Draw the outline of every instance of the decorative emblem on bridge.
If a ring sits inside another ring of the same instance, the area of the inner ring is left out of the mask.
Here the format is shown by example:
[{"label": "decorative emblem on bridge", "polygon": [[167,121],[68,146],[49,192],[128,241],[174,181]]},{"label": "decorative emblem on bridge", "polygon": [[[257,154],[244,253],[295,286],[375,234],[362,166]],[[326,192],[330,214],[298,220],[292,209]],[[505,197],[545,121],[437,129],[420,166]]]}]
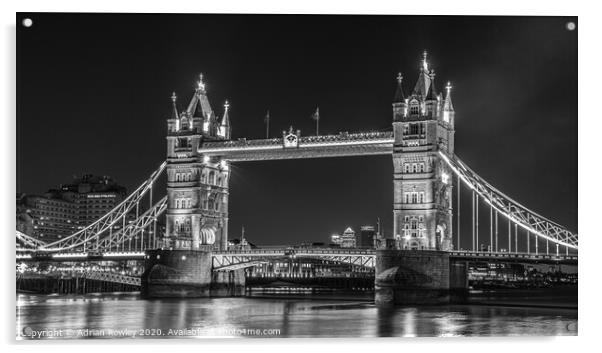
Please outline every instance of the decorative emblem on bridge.
[{"label": "decorative emblem on bridge", "polygon": [[286,148],[297,148],[298,146],[299,137],[300,133],[300,130],[296,130],[296,135],[293,131],[293,130],[292,126],[291,126],[288,133],[285,131],[283,131],[283,147]]}]

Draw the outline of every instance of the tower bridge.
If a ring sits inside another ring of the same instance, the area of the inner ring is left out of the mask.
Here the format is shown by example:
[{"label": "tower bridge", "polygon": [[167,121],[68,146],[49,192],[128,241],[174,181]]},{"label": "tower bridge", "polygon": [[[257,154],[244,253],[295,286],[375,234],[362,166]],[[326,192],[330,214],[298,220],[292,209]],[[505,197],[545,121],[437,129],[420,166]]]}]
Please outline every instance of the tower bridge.
[{"label": "tower bridge", "polygon": [[[63,239],[49,244],[17,231],[20,261],[30,260],[45,254],[55,260],[104,258],[105,255],[126,258],[131,251],[143,252],[148,268],[142,284],[161,283],[159,292],[168,295],[213,294],[213,283],[226,284],[235,279],[242,268],[261,264],[271,257],[286,256],[286,250],[255,250],[244,252],[228,249],[228,222],[229,182],[232,163],[273,160],[369,155],[391,155],[393,164],[393,239],[385,243],[387,248],[362,253],[352,249],[294,251],[295,256],[315,257],[376,268],[378,285],[397,294],[401,289],[397,281],[410,273],[412,278],[428,276],[430,282],[449,283],[449,278],[463,278],[462,262],[485,258],[532,262],[577,263],[578,238],[577,234],[529,209],[501,192],[471,169],[455,154],[455,114],[449,81],[440,94],[425,52],[414,88],[407,94],[402,74],[397,75],[397,85],[392,104],[392,132],[341,133],[332,135],[306,136],[291,127],[278,138],[264,139],[231,138],[231,125],[227,100],[220,116],[212,109],[202,75],[186,109],[180,110],[176,94],[172,95],[171,113],[167,120],[167,158],[136,190],[110,212],[90,225]],[[471,195],[472,209],[461,214],[471,216],[472,244],[462,244],[461,229],[460,188],[466,187]],[[167,196],[153,201],[153,185],[164,171],[167,176]],[[157,234],[157,218],[164,215],[167,229],[162,237]],[[480,217],[488,218],[489,233],[479,234]],[[489,214],[479,216],[479,205],[489,206]],[[434,269],[444,277],[435,280]],[[178,292],[172,289],[179,286],[186,289]],[[211,277],[211,270],[221,273]],[[417,289],[421,283],[411,283]],[[134,220],[127,218],[135,213]]]}]

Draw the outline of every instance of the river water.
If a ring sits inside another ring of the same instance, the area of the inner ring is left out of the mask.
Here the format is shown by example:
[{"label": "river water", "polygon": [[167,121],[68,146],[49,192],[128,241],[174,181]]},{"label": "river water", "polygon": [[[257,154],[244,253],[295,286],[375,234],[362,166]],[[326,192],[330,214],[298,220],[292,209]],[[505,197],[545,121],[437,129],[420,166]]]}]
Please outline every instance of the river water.
[{"label": "river water", "polygon": [[308,298],[301,296],[176,299],[141,299],[137,293],[107,293],[82,295],[61,295],[17,294],[17,339],[146,338],[257,337],[372,337],[463,336],[577,335],[577,309],[571,308],[522,306],[514,302],[507,302],[503,305],[480,304],[378,308],[367,298],[354,299],[349,297],[336,298],[315,296]]}]

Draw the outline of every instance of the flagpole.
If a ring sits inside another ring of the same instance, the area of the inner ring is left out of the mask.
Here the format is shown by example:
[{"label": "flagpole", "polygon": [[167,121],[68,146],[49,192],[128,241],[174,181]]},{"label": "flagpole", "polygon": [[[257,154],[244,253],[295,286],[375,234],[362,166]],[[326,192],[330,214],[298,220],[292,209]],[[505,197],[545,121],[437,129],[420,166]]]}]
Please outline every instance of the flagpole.
[{"label": "flagpole", "polygon": [[316,115],[316,136],[319,136],[319,122],[320,118],[319,113],[319,107],[317,107],[315,115]]},{"label": "flagpole", "polygon": [[266,120],[266,139],[269,139],[269,123],[270,117],[269,110],[267,111]]}]

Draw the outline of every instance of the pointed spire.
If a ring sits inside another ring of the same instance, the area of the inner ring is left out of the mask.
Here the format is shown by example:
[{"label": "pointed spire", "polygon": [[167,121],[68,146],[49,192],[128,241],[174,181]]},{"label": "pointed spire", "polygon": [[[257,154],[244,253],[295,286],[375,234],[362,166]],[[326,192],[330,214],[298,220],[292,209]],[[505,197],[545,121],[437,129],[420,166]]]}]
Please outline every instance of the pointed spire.
[{"label": "pointed spire", "polygon": [[205,90],[205,84],[203,80],[203,75],[201,72],[199,75],[199,81],[197,83],[197,90],[202,91],[204,94]]},{"label": "pointed spire", "polygon": [[434,82],[435,75],[435,71],[433,70],[432,69],[429,76],[430,78],[430,84],[428,88],[428,92],[425,99],[428,100],[437,100],[437,94]]},{"label": "pointed spire", "polygon": [[231,138],[230,137],[230,121],[228,112],[229,110],[229,105],[230,107],[228,100],[226,100],[224,104],[224,114],[222,118],[221,124],[218,131],[218,135],[227,139]]},{"label": "pointed spire", "polygon": [[443,107],[444,111],[454,111],[453,105],[452,103],[451,94],[452,86],[450,82],[448,80],[446,87],[446,94]]},{"label": "pointed spire", "polygon": [[427,96],[429,89],[430,84],[431,86],[431,77],[429,73],[428,67],[427,56],[427,52],[426,49],[423,53],[422,58],[419,76],[413,91],[412,94],[420,96],[423,100]]},{"label": "pointed spire", "polygon": [[172,92],[171,101],[172,99],[172,106],[171,119],[177,119],[179,118],[179,114],[178,114],[176,102],[177,100],[177,96],[175,92]]},{"label": "pointed spire", "polygon": [[199,81],[197,81],[195,92],[186,110],[189,116],[194,117],[199,117],[205,120],[209,120],[213,118],[213,112],[209,103],[206,93],[206,85],[204,81],[204,77],[202,73],[199,76]]},{"label": "pointed spire", "polygon": [[224,113],[221,124],[223,126],[230,126],[230,122],[228,113],[229,109],[229,105],[230,107],[228,100],[226,100],[224,104]]},{"label": "pointed spire", "polygon": [[398,83],[393,102],[396,103],[405,103],[405,95],[403,91],[402,83],[403,79],[403,75],[399,72],[397,76],[397,81]]}]

